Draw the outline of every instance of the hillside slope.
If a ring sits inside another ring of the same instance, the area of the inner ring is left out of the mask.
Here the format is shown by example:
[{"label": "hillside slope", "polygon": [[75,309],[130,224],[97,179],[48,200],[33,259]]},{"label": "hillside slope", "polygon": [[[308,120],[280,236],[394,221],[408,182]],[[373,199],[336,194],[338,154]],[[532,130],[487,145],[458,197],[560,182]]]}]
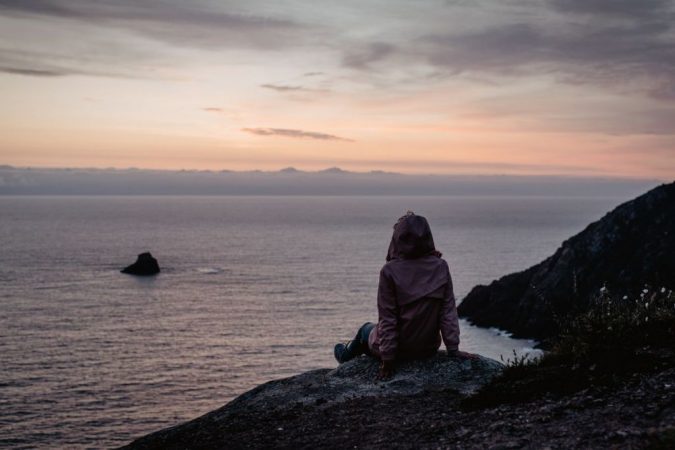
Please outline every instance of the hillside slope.
[{"label": "hillside slope", "polygon": [[631,201],[624,203],[568,240],[551,256],[540,263],[523,271],[507,275],[489,284],[474,287],[458,307],[459,314],[478,326],[494,326],[510,331],[516,336],[543,339],[555,335],[558,329],[559,319],[586,309],[590,300],[604,286],[613,293],[637,298],[646,283],[655,288],[675,288],[675,182],[657,187]]}]

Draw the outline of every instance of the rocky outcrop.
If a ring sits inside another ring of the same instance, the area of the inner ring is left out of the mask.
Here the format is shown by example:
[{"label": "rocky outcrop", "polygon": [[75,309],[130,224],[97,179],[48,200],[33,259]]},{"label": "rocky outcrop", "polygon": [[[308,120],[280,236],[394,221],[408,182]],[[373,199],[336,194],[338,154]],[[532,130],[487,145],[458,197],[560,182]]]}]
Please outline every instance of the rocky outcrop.
[{"label": "rocky outcrop", "polygon": [[121,270],[122,273],[145,276],[154,275],[160,272],[158,261],[148,252],[144,252],[146,253],[139,254],[135,263],[132,264]]},{"label": "rocky outcrop", "polygon": [[655,288],[675,289],[675,182],[658,187],[635,199],[621,205],[564,243],[551,257],[524,271],[505,276],[487,286],[479,285],[472,289],[458,307],[459,314],[478,326],[494,326],[513,332],[516,336],[543,339],[553,336],[558,331],[561,318],[585,309],[593,297],[604,287],[614,294],[638,297],[645,284]]},{"label": "rocky outcrop", "polygon": [[242,422],[254,426],[255,417],[282,416],[298,408],[314,411],[330,408],[342,403],[365,398],[381,399],[416,396],[425,393],[441,393],[456,400],[467,397],[501,373],[503,364],[482,356],[475,360],[468,360],[449,357],[445,352],[440,352],[435,356],[425,360],[403,362],[399,364],[393,376],[385,381],[375,381],[379,365],[375,359],[363,356],[343,364],[335,369],[319,369],[288,378],[265,383],[241,395],[223,407],[187,423],[151,434],[135,441],[126,448],[135,449],[160,448],[179,448],[182,444],[191,442],[195,448],[199,448],[198,440],[202,437],[211,444],[205,447],[217,448],[214,439],[224,447],[228,442],[227,429],[233,423],[238,423],[243,416],[247,419]]},{"label": "rocky outcrop", "polygon": [[424,360],[401,362],[392,378],[385,381],[376,381],[380,363],[372,358],[364,356],[345,363],[333,370],[321,369],[285,379],[270,382],[240,396],[228,405],[228,409],[259,407],[270,407],[276,405],[301,403],[306,404],[336,403],[349,399],[364,397],[381,397],[397,395],[412,395],[426,391],[454,390],[460,396],[465,396],[474,392],[502,370],[502,363],[483,357],[474,361],[448,357],[445,352],[439,352],[436,356]]}]

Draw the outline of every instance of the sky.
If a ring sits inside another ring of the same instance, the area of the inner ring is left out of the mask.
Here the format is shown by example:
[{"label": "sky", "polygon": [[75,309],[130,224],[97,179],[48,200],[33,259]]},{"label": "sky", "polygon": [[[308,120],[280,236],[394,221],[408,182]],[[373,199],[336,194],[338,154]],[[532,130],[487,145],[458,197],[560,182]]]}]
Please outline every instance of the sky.
[{"label": "sky", "polygon": [[235,170],[276,170],[289,166],[309,171],[334,166],[357,171],[384,170],[405,173],[544,175],[647,178],[669,181],[675,179],[675,0],[351,0],[335,1],[119,0],[0,0],[0,164],[28,167],[74,167]]}]

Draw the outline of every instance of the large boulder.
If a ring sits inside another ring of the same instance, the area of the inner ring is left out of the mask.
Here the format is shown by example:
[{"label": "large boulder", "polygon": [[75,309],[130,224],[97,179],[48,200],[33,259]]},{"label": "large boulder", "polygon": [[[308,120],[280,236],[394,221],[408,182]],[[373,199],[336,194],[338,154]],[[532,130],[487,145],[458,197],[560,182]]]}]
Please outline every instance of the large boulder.
[{"label": "large boulder", "polygon": [[132,264],[121,270],[122,273],[145,276],[154,275],[160,272],[158,261],[152,256],[150,252],[146,252],[138,255],[136,262]]},{"label": "large boulder", "polygon": [[318,369],[288,378],[267,382],[241,395],[221,408],[184,424],[156,432],[136,440],[125,448],[136,449],[180,447],[179,443],[203,440],[211,442],[217,436],[225,447],[228,438],[227,429],[228,422],[236,421],[239,416],[254,417],[269,414],[282,415],[298,407],[304,407],[312,410],[329,408],[352,399],[410,396],[427,392],[442,392],[453,395],[458,399],[467,397],[501,373],[504,367],[500,362],[480,356],[477,360],[467,360],[450,357],[443,351],[432,357],[424,360],[404,362],[398,365],[394,374],[390,379],[383,381],[376,380],[380,362],[370,357],[363,356],[343,364],[335,369]]},{"label": "large boulder", "polygon": [[604,287],[617,296],[627,295],[637,299],[646,283],[654,289],[675,289],[675,183],[662,185],[631,201],[624,203],[568,240],[551,256],[540,263],[524,271],[507,275],[486,286],[480,285],[473,288],[458,307],[459,314],[478,326],[495,326],[512,332],[515,336],[545,339],[553,336],[558,332],[561,319],[588,309],[590,300]]},{"label": "large boulder", "polygon": [[367,397],[381,397],[399,395],[414,395],[422,392],[453,390],[461,397],[472,394],[502,371],[503,365],[497,361],[481,356],[476,360],[461,359],[450,357],[444,352],[439,352],[434,356],[427,359],[399,363],[393,376],[389,379],[383,381],[375,380],[379,370],[379,362],[371,357],[363,356],[342,364],[333,370],[321,369],[284,379],[268,382],[238,397],[225,407],[229,411],[254,407],[277,407],[288,404],[323,404],[338,403],[348,399]]}]

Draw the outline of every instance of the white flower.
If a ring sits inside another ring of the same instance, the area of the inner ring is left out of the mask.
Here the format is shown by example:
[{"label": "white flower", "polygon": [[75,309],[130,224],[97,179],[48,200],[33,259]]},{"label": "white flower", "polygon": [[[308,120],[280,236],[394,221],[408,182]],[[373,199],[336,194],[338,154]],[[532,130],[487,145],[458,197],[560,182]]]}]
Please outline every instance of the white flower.
[{"label": "white flower", "polygon": [[606,292],[607,290],[608,289],[604,286],[600,288],[600,292]]},{"label": "white flower", "polygon": [[642,289],[644,290],[641,292],[646,293],[648,292],[648,289],[644,288],[646,289]]},{"label": "white flower", "polygon": [[623,296],[623,300],[625,300],[629,298],[627,297],[629,296],[625,295]]},{"label": "white flower", "polygon": [[661,293],[665,293],[666,290],[665,287],[662,287],[661,289]]},{"label": "white flower", "polygon": [[648,317],[645,317],[645,322],[648,322]]},{"label": "white flower", "polygon": [[648,308],[649,304],[647,301],[645,304],[645,308]]}]

